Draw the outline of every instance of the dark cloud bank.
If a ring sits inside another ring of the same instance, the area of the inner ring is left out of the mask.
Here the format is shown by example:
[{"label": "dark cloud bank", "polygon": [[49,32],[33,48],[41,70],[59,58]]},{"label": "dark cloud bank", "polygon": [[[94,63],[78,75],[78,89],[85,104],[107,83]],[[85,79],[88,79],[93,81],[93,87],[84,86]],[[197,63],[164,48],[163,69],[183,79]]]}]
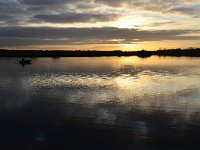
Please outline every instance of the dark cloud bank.
[{"label": "dark cloud bank", "polygon": [[81,13],[66,13],[68,14],[51,15],[37,15],[33,17],[33,21],[37,22],[41,22],[58,23],[67,23],[82,22],[103,22],[117,19],[118,17],[117,15],[113,14],[97,14]]},{"label": "dark cloud bank", "polygon": [[173,40],[195,40],[200,39],[200,36],[184,36],[183,34],[195,33],[200,32],[199,30],[164,30],[150,31],[134,29],[121,29],[112,27],[96,28],[54,28],[44,27],[40,28],[26,27],[27,28],[21,27],[0,27],[0,46],[13,45],[24,45],[37,44],[35,43],[42,44],[71,44],[109,44],[130,43],[146,41],[150,41]]}]

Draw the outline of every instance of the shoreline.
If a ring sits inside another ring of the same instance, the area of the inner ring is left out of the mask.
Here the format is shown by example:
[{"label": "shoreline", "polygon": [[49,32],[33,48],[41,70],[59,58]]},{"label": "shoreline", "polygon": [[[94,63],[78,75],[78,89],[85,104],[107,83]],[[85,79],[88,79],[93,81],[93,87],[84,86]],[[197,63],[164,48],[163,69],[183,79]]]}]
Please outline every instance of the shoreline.
[{"label": "shoreline", "polygon": [[200,57],[200,48],[195,48],[197,49],[170,49],[164,50],[148,51],[144,50],[138,51],[123,51],[119,50],[111,51],[95,51],[97,50],[84,51],[78,50],[74,51],[70,50],[71,51],[61,50],[16,50],[12,50],[0,49],[0,57],[102,57],[119,56],[117,57],[126,56],[137,56],[143,58],[149,57],[152,56],[174,56],[179,57],[183,56],[190,57]]}]

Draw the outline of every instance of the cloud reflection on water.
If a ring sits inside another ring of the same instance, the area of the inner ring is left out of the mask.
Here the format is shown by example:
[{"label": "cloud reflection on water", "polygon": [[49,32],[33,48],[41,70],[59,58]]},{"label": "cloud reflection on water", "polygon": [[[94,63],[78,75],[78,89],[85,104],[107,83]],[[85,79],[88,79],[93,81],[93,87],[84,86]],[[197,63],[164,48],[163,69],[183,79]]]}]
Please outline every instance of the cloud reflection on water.
[{"label": "cloud reflection on water", "polygon": [[[150,114],[157,111],[165,112],[170,114],[174,112],[182,114],[181,116],[187,120],[189,114],[199,112],[200,87],[199,82],[200,67],[198,58],[151,57],[146,59],[142,59],[137,57],[115,57],[109,58],[104,57],[100,58],[64,58],[60,59],[42,58],[35,59],[34,64],[24,68],[20,68],[15,64],[10,64],[6,67],[6,63],[1,64],[3,68],[0,74],[0,80],[7,85],[2,84],[0,96],[5,98],[1,102],[1,107],[12,109],[17,108],[26,109],[28,104],[30,111],[37,111],[32,108],[38,101],[37,108],[44,113],[41,109],[47,109],[38,105],[41,103],[46,103],[46,107],[49,107],[50,103],[55,104],[55,108],[52,104],[52,109],[58,109],[62,110],[61,116],[67,116],[79,118],[89,118],[94,119],[96,123],[115,124],[130,126],[138,123],[136,118],[136,123],[128,116],[135,112],[145,112]],[[9,74],[10,70],[15,72],[15,75]],[[147,123],[143,123],[144,129]],[[47,111],[51,111],[51,106]]]},{"label": "cloud reflection on water", "polygon": [[13,145],[13,140],[16,144],[15,147],[21,147],[20,143],[26,144],[32,148],[36,145],[41,149],[45,147],[65,149],[76,146],[80,149],[85,145],[87,150],[92,146],[96,148],[107,143],[113,149],[122,149],[131,148],[139,145],[139,149],[149,149],[149,145],[160,148],[159,146],[164,144],[165,147],[174,147],[175,144],[169,145],[175,141],[179,148],[182,147],[186,149],[185,145],[191,145],[199,147],[200,103],[200,67],[199,58],[156,57],[152,57],[145,59],[134,57],[100,57],[96,58],[63,58],[59,59],[43,58],[35,58],[33,65],[22,67],[15,63],[15,58],[6,59],[0,60],[0,83],[0,129],[1,133],[0,138],[0,144],[8,143],[6,148]]}]

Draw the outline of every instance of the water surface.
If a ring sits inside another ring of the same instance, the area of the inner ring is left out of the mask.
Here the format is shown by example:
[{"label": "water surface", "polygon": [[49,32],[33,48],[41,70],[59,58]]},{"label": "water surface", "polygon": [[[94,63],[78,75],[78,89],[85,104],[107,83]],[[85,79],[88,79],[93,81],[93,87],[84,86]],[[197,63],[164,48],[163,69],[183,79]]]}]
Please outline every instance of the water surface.
[{"label": "water surface", "polygon": [[[192,144],[199,148],[200,118],[200,59],[187,57],[160,57],[155,56],[143,59],[138,57],[107,57],[85,58],[34,58],[32,64],[23,67],[18,64],[18,58],[0,58],[0,112],[0,123],[2,123],[0,129],[3,133],[0,137],[0,141],[7,143],[6,147],[13,142],[18,146],[23,145],[33,147],[44,149],[41,145],[45,146],[53,144],[63,147],[74,147],[73,140],[83,144],[86,150],[91,143],[77,137],[83,132],[88,131],[81,136],[88,136],[93,140],[93,147],[101,145],[102,141],[110,143],[110,148],[116,148],[130,149],[135,147],[160,149],[161,145],[181,148],[185,148],[184,143]],[[107,134],[100,134],[99,130],[105,130],[110,133],[106,139]],[[68,135],[73,139],[70,143],[67,134],[70,128],[72,132]],[[118,146],[115,141],[112,143],[109,138],[113,138],[117,142],[122,141]],[[92,139],[98,136],[100,139]],[[53,133],[52,130],[58,130]],[[172,138],[172,141],[166,140]],[[80,125],[74,128],[77,124]],[[86,128],[82,129],[83,125]],[[65,127],[68,128],[67,132]]]}]

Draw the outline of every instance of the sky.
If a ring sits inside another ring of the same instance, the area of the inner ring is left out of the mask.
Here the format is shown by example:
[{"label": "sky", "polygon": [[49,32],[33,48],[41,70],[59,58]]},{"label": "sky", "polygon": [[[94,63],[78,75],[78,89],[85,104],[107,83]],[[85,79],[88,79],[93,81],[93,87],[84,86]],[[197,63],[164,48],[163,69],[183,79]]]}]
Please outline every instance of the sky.
[{"label": "sky", "polygon": [[145,50],[154,50],[168,48],[177,48],[200,47],[200,0],[0,0],[0,48],[15,49],[58,50],[123,50],[125,51],[147,49]]}]

